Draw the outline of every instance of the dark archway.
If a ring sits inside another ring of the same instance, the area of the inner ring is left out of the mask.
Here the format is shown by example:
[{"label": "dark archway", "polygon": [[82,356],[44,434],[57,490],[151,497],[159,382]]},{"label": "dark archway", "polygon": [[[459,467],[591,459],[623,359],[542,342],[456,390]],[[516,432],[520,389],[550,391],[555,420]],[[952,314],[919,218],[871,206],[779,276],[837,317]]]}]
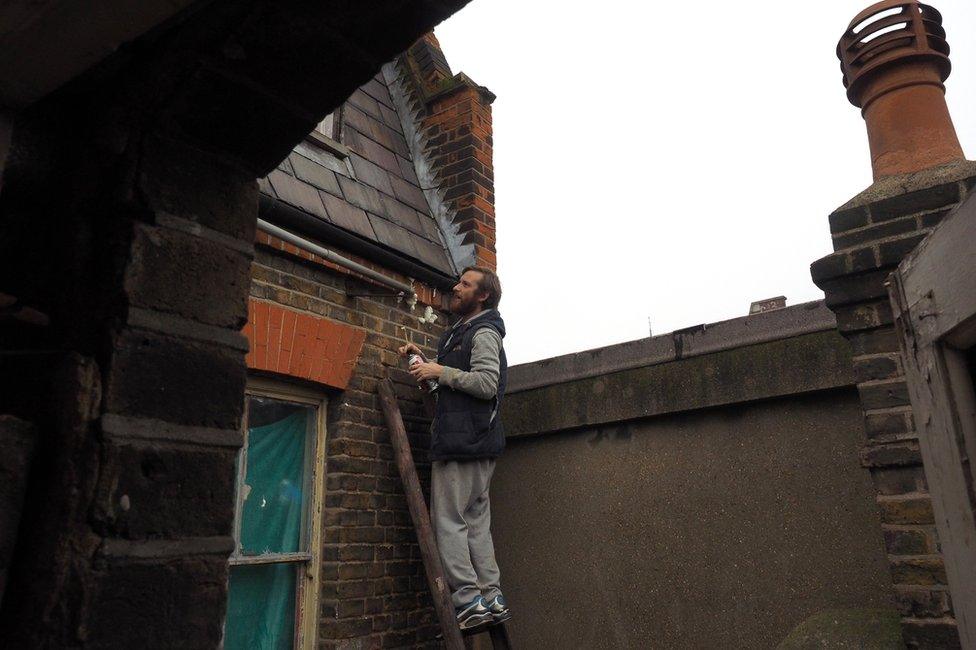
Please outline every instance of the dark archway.
[{"label": "dark archway", "polygon": [[[9,647],[132,647],[136,645],[214,647],[220,640],[233,509],[233,474],[243,402],[246,302],[258,199],[255,178],[269,171],[324,116],[391,58],[465,2],[252,2],[224,0],[198,3],[144,25],[146,32],[50,93],[7,111],[13,128],[0,199],[0,290],[4,303],[2,372],[8,388],[0,399],[0,448],[16,452],[0,470],[10,489],[3,493],[6,526],[0,532],[3,569],[0,644]],[[52,33],[47,37],[64,40],[64,58],[74,55],[72,34]]]}]

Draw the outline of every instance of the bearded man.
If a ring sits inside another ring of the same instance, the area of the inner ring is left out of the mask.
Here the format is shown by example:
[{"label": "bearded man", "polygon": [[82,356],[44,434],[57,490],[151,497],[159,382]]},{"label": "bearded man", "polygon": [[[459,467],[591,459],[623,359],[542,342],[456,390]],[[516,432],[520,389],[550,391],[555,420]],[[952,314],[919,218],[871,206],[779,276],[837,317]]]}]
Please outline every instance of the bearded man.
[{"label": "bearded man", "polygon": [[[506,621],[511,615],[502,594],[490,529],[489,487],[496,460],[504,450],[505,442],[499,415],[499,407],[506,383],[507,363],[502,343],[506,328],[497,308],[501,295],[500,280],[491,269],[468,266],[453,289],[449,308],[459,318],[439,341],[436,362],[421,361],[411,366],[410,372],[421,385],[432,379],[438,381],[437,404],[431,434],[430,458],[432,462],[431,515],[440,555],[451,590],[459,627],[465,629],[488,623]],[[401,355],[422,354],[417,346],[409,343],[398,350]]]}]

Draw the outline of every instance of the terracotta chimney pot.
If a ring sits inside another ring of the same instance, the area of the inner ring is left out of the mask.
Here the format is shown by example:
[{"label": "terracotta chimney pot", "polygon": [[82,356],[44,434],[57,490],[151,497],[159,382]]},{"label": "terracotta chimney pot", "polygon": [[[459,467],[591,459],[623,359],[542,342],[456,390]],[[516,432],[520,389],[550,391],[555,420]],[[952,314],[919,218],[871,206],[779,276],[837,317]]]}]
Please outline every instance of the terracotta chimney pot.
[{"label": "terracotta chimney pot", "polygon": [[943,83],[950,73],[949,49],[938,10],[914,0],[885,0],[869,7],[854,18],[841,38],[837,48],[849,100],[861,109],[867,127],[874,179],[918,171],[964,158],[944,97],[945,89]]}]

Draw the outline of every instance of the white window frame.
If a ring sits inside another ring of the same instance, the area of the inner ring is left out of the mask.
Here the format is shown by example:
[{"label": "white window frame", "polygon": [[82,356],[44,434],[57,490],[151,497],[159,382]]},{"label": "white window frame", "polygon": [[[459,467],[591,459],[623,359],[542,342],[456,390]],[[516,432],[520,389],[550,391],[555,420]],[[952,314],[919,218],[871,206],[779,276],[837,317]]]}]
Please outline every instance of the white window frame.
[{"label": "white window frame", "polygon": [[340,110],[337,109],[325,116],[317,125],[314,131],[332,140],[337,140],[336,131]]},{"label": "white window frame", "polygon": [[[306,137],[306,141],[310,142],[340,159],[346,159],[349,155],[349,149],[340,142],[342,123],[342,110],[340,106],[324,117]],[[331,119],[331,126],[323,129],[323,124]]]},{"label": "white window frame", "polygon": [[[259,565],[273,563],[295,563],[299,565],[296,578],[297,590],[295,597],[295,649],[310,650],[317,646],[319,614],[318,601],[320,592],[322,515],[325,480],[327,398],[324,393],[312,389],[262,377],[249,377],[246,388],[245,413],[242,422],[243,443],[240,453],[235,489],[234,550],[228,561],[230,567]],[[303,511],[302,533],[304,537],[306,552],[267,554],[256,556],[244,556],[239,554],[242,496],[239,486],[243,485],[247,459],[248,405],[250,396],[269,398],[316,408],[316,434],[306,450],[306,463],[305,488],[309,505]]]}]

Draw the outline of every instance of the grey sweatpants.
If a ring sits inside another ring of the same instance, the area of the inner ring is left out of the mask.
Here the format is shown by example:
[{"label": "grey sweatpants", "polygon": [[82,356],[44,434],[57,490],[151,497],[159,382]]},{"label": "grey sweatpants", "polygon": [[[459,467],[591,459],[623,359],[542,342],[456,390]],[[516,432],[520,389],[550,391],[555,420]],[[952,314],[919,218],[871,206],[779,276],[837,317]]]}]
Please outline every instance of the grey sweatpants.
[{"label": "grey sweatpants", "polygon": [[464,606],[480,594],[489,600],[500,594],[500,573],[496,562],[490,528],[489,486],[495,465],[494,458],[466,461],[436,461],[432,462],[431,517],[442,562],[452,594],[455,607]]}]

